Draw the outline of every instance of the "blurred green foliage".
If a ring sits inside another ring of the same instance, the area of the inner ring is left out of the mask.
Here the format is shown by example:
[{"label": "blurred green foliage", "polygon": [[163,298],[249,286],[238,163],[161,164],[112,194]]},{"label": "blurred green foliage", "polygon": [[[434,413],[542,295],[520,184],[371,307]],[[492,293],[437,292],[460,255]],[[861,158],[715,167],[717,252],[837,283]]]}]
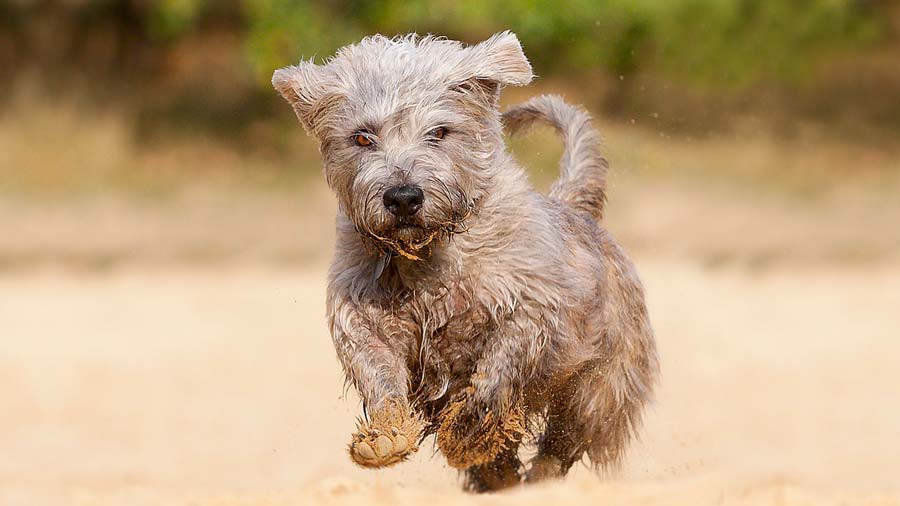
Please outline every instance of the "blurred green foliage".
[{"label": "blurred green foliage", "polygon": [[540,71],[569,74],[597,71],[624,76],[643,71],[661,72],[699,84],[740,88],[766,80],[790,82],[803,78],[818,60],[837,51],[864,47],[878,40],[883,33],[882,19],[871,5],[853,0],[612,0],[520,0],[501,2],[462,0],[447,2],[390,0],[382,2],[368,0],[317,2],[302,0],[245,0],[242,6],[248,20],[247,53],[258,79],[267,81],[272,69],[298,60],[300,56],[325,55],[367,33],[380,32],[389,35],[411,31],[433,32],[473,43],[503,28],[515,31]]},{"label": "blurred green foliage", "polygon": [[151,34],[158,38],[165,38],[178,36],[188,31],[196,21],[206,3],[206,0],[158,0],[147,19],[148,28]]},{"label": "blurred green foliage", "polygon": [[[314,56],[321,60],[368,34],[434,33],[473,44],[507,28],[517,33],[539,76],[553,78],[555,90],[577,92],[577,99],[612,116],[653,118],[656,127],[709,129],[717,117],[725,125],[736,111],[755,110],[774,116],[803,117],[831,125],[844,123],[897,131],[900,123],[900,0],[511,0],[503,2],[476,0],[431,1],[419,0],[68,0],[0,0],[0,67],[33,76],[49,91],[68,93],[75,89],[103,104],[114,96],[134,110],[142,122],[171,125],[173,121],[239,128],[253,118],[268,118],[278,100],[268,83],[274,69]],[[16,79],[0,79],[0,104],[7,98]]]}]

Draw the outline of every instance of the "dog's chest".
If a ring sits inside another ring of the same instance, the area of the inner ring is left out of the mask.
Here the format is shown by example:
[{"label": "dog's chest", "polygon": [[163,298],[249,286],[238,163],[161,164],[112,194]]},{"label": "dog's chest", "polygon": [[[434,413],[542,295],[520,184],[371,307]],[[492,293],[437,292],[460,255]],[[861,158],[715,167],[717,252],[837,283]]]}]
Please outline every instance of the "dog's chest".
[{"label": "dog's chest", "polygon": [[404,351],[409,365],[422,381],[440,383],[453,377],[467,377],[474,368],[474,363],[483,351],[485,341],[491,327],[490,311],[477,302],[472,290],[460,284],[442,288],[432,292],[426,291],[410,292],[400,301],[396,301],[385,315],[383,327],[392,347]]}]

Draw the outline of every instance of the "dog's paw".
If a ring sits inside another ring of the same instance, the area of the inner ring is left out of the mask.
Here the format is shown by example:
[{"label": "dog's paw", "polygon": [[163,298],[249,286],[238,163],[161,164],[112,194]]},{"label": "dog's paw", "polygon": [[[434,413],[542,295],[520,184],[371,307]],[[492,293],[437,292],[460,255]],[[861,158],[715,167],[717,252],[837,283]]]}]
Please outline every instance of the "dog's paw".
[{"label": "dog's paw", "polygon": [[357,464],[364,467],[385,467],[398,463],[405,459],[412,453],[418,449],[407,435],[400,432],[399,428],[394,427],[385,432],[378,429],[363,429],[354,434],[349,450],[352,460]]},{"label": "dog's paw", "polygon": [[503,450],[520,441],[525,431],[524,418],[524,411],[520,405],[499,416],[490,410],[481,410],[471,404],[465,396],[451,403],[442,414],[443,419],[438,430],[437,437],[438,446],[450,465],[456,468],[464,469],[493,462]]},{"label": "dog's paw", "polygon": [[417,442],[422,430],[422,422],[408,410],[396,405],[392,405],[374,414],[369,422],[362,420],[358,422],[357,432],[353,436],[348,449],[351,459],[357,464],[364,467],[373,468],[390,466],[404,460],[418,449]]}]

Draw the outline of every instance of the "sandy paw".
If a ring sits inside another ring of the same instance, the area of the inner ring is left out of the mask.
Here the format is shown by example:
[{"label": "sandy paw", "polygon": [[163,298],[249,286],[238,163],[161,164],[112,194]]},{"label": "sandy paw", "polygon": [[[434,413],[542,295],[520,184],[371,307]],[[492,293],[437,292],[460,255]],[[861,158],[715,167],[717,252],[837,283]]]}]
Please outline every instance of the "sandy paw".
[{"label": "sandy paw", "polygon": [[505,449],[518,442],[525,430],[524,423],[524,413],[520,405],[509,411],[505,416],[499,417],[489,411],[482,416],[476,416],[464,397],[450,404],[443,414],[443,420],[438,430],[437,440],[438,446],[451,466],[461,469],[465,469],[491,462]]},{"label": "sandy paw", "polygon": [[404,460],[418,449],[417,442],[423,424],[413,415],[400,407],[394,406],[372,416],[369,422],[361,420],[349,446],[349,452],[352,460],[360,466],[373,468],[390,466]]}]

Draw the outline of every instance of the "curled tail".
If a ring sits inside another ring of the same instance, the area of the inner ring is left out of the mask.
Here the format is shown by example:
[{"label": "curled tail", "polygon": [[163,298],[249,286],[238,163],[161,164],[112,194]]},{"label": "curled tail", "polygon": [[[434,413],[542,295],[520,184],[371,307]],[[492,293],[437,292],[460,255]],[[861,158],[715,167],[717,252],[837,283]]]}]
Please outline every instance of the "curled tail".
[{"label": "curled tail", "polygon": [[553,95],[542,95],[515,107],[503,114],[503,122],[509,133],[513,135],[539,120],[552,126],[562,137],[565,149],[560,162],[560,176],[550,189],[549,196],[566,203],[576,210],[592,216],[598,221],[603,220],[606,198],[606,180],[609,164],[600,151],[601,140],[599,134],[592,126],[590,115],[583,109],[566,103],[561,97]]}]

